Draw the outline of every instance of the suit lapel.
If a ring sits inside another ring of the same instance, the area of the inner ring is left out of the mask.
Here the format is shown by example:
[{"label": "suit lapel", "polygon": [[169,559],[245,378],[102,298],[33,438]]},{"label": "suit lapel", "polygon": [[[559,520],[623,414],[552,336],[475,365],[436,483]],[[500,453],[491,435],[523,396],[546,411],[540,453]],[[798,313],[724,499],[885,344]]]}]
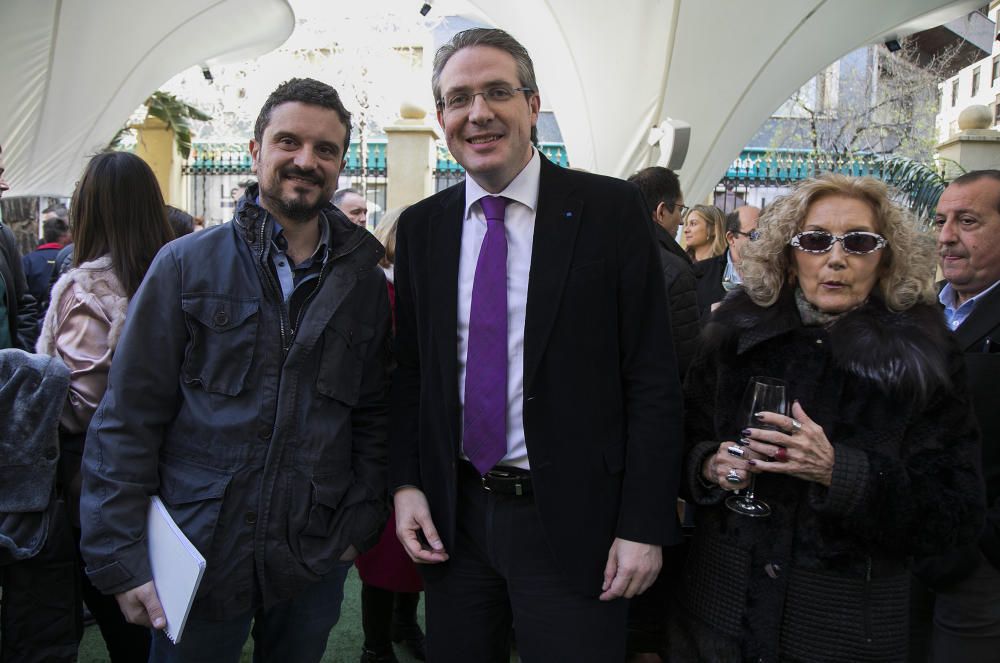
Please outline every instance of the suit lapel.
[{"label": "suit lapel", "polygon": [[457,449],[459,416],[457,373],[457,304],[459,264],[464,206],[464,183],[452,188],[452,194],[430,214],[428,252],[425,258],[428,265],[430,306],[432,311],[431,326],[432,341],[440,358],[441,381],[446,410],[449,414],[449,426],[452,431],[454,444]]},{"label": "suit lapel", "polygon": [[583,205],[582,200],[571,195],[571,189],[559,168],[542,157],[538,201],[535,220],[527,300],[524,339],[524,389],[526,394],[530,393],[538,366],[542,357],[559,308],[559,304],[571,263]]},{"label": "suit lapel", "polygon": [[[973,351],[977,352],[981,349],[973,346],[1000,324],[1000,285],[998,285],[985,297],[977,302],[972,312],[966,320],[956,329],[955,333],[963,351]],[[1000,338],[992,339],[994,343],[1000,342]]]}]

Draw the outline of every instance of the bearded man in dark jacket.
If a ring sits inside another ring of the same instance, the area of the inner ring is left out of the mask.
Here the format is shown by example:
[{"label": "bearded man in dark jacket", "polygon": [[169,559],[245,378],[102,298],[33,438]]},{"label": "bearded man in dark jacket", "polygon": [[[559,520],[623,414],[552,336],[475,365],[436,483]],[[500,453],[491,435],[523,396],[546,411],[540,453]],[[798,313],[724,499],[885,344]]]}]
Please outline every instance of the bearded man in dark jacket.
[{"label": "bearded man in dark jacket", "polygon": [[[328,204],[349,148],[350,117],[334,88],[310,79],[291,79],[271,93],[257,120],[251,151],[260,186],[248,188],[231,223],[182,237],[162,248],[133,300],[111,368],[107,393],[92,422],[85,447],[81,546],[89,578],[102,592],[115,594],[127,620],[155,628],[150,661],[237,660],[253,621],[256,660],[320,661],[339,613],[344,580],[353,559],[376,542],[386,519],[386,436],[389,309],[379,241]],[[161,631],[166,625],[148,561],[146,514],[152,494],[159,494],[175,522],[208,562],[180,644],[173,644]]]}]

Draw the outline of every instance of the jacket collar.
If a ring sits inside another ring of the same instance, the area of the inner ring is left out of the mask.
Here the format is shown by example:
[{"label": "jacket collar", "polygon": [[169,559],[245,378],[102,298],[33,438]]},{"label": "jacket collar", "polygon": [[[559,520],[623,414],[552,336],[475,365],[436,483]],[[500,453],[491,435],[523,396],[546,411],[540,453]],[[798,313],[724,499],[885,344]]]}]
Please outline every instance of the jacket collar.
[{"label": "jacket collar", "polygon": [[[328,260],[332,260],[354,252],[361,247],[366,247],[368,252],[372,252],[376,263],[384,254],[384,250],[380,243],[365,229],[352,223],[338,208],[328,202],[320,211],[320,223],[326,224],[327,230],[324,234],[329,237]],[[243,197],[238,201],[234,219],[234,226],[249,244],[254,254],[265,258],[269,253],[274,224],[272,217],[267,211],[256,203],[259,191],[259,184],[254,183],[248,187]]]}]

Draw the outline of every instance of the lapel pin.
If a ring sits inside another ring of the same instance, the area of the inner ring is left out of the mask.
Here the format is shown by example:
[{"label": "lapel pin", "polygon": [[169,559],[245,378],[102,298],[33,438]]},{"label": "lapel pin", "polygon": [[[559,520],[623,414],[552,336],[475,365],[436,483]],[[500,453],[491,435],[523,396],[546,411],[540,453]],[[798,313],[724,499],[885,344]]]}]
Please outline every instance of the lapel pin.
[{"label": "lapel pin", "polygon": [[567,218],[571,218],[573,215],[572,211],[566,211],[565,213],[565,217]]}]

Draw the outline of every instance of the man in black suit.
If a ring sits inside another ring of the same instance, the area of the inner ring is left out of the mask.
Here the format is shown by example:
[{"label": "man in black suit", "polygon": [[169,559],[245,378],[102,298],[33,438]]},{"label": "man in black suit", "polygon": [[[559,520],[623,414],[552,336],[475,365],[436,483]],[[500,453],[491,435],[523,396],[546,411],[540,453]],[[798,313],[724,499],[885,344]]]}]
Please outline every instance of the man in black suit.
[{"label": "man in black suit", "polygon": [[987,520],[977,547],[958,551],[924,566],[922,575],[935,589],[934,623],[931,661],[954,662],[996,660],[1000,647],[1000,422],[997,412],[1000,407],[1000,270],[1000,170],[968,172],[951,183],[942,195],[937,208],[938,247],[945,284],[940,293],[947,323],[953,329],[965,355],[969,385],[982,434],[983,468],[988,504]]},{"label": "man in black suit", "polygon": [[698,300],[703,319],[709,315],[714,305],[722,300],[728,290],[733,289],[743,282],[740,274],[741,260],[741,249],[755,234],[760,213],[760,208],[745,205],[737,208],[726,216],[726,233],[727,249],[725,253],[699,262],[694,265],[694,272],[698,282],[697,287]]},{"label": "man in black suit", "polygon": [[441,125],[452,154],[467,172],[467,180],[408,208],[399,222],[396,263],[397,367],[393,385],[390,480],[394,491],[397,534],[413,560],[422,564],[427,596],[427,658],[438,663],[508,661],[506,645],[513,622],[522,661],[614,661],[624,657],[627,598],[642,592],[654,581],[661,564],[661,547],[679,541],[674,509],[681,454],[681,400],[662,276],[650,225],[638,188],[618,180],[565,170],[548,162],[531,144],[540,104],[530,56],[518,42],[502,30],[476,29],[460,33],[436,53],[432,83]]}]

